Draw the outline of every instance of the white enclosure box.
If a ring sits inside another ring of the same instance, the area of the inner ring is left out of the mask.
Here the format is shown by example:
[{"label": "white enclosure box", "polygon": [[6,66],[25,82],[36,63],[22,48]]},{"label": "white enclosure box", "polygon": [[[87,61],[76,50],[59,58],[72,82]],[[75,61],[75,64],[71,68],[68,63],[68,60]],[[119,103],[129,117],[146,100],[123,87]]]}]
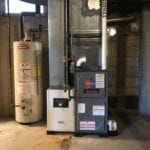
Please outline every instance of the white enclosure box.
[{"label": "white enclosure box", "polygon": [[[73,99],[70,101],[68,101],[68,91],[66,92],[65,93],[63,89],[48,89],[47,92],[47,132],[74,132],[75,129],[74,124],[75,117],[74,114],[74,99]],[[71,92],[72,94],[72,91]]]},{"label": "white enclosure box", "polygon": [[13,50],[14,70],[14,75],[15,95],[15,113],[16,121],[20,123],[31,123],[36,122],[41,120],[43,115],[43,109],[42,111],[43,106],[42,97],[42,47],[41,43],[37,42],[23,41],[18,41],[13,43]]}]

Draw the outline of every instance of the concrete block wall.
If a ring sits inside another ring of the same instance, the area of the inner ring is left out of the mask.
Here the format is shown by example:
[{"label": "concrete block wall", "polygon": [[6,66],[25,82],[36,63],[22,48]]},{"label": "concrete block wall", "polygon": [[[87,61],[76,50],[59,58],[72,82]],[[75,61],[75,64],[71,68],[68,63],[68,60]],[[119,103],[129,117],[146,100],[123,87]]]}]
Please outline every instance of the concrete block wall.
[{"label": "concrete block wall", "polygon": [[150,115],[150,4],[148,5],[146,5],[143,7],[142,20],[143,25],[142,26],[143,36],[141,37],[142,43],[140,59],[140,92],[140,102],[139,109],[140,113],[146,115]]},{"label": "concrete block wall", "polygon": [[[1,17],[0,20],[0,117],[6,117],[11,116],[14,114],[13,107],[10,105],[13,104],[13,94],[12,83],[13,85],[12,76],[12,70],[13,72],[11,65],[12,61],[12,45],[10,45],[10,49],[11,48],[9,51],[9,33],[8,18],[6,17]],[[11,42],[19,39],[18,28],[18,18],[13,17],[11,18],[10,19],[10,35],[11,33],[10,40]]]},{"label": "concrete block wall", "polygon": [[139,53],[140,45],[139,47],[140,39],[140,34],[138,30],[136,33],[132,33],[129,29],[129,25],[125,25],[119,26],[118,30],[118,34],[117,36],[113,38],[109,38],[108,57],[108,67],[109,75],[110,99],[109,101],[111,105],[115,106],[118,110],[122,111],[128,108],[133,109],[137,109],[138,107],[138,103],[139,89],[138,91],[139,85],[139,75],[138,77],[139,69]]}]

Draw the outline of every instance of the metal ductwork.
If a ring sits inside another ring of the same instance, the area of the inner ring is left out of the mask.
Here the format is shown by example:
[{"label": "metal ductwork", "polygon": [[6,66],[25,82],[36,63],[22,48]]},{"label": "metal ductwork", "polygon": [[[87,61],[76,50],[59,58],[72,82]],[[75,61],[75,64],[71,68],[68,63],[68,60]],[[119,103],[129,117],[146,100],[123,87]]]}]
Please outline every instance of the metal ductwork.
[{"label": "metal ductwork", "polygon": [[47,0],[20,0],[25,2],[32,3],[42,5],[47,5]]}]

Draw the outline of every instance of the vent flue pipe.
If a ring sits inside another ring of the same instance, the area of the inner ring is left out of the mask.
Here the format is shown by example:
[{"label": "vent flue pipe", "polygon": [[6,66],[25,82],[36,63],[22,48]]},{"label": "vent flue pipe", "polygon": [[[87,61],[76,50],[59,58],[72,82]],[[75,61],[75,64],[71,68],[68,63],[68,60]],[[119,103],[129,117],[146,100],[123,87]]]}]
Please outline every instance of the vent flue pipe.
[{"label": "vent flue pipe", "polygon": [[107,22],[109,24],[116,24],[128,22],[136,20],[135,19],[135,17],[133,16],[129,16],[131,17],[118,18],[108,19]]},{"label": "vent flue pipe", "polygon": [[102,59],[101,57],[102,63],[102,70],[106,70],[107,68],[107,0],[102,0]]}]

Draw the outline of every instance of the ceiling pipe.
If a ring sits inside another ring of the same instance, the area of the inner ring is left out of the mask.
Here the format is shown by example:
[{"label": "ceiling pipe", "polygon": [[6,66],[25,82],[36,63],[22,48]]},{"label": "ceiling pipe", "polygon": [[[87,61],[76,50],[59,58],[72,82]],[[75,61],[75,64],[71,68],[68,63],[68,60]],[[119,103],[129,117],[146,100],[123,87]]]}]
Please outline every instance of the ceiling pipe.
[{"label": "ceiling pipe", "polygon": [[130,16],[130,17],[119,18],[109,19],[107,21],[108,24],[119,23],[121,23],[133,21],[135,20],[135,17],[134,16]]}]

